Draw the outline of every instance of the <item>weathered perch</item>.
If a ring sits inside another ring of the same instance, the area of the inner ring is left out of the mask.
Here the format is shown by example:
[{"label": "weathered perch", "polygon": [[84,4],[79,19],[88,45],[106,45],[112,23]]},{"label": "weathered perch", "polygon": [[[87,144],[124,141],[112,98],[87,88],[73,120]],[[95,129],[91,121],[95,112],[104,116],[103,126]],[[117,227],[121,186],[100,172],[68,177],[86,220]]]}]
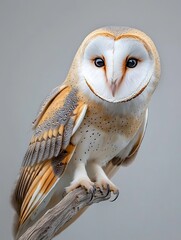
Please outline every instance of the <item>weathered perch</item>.
[{"label": "weathered perch", "polygon": [[86,193],[85,189],[79,188],[78,188],[68,194],[56,205],[51,209],[46,212],[41,218],[22,235],[19,239],[20,240],[48,240],[52,239],[55,235],[63,229],[65,228],[66,223],[67,223],[80,211],[94,203],[97,203],[102,201],[107,200],[111,197],[111,193],[109,193],[105,189],[102,193],[100,190],[96,189],[92,199],[92,193]]}]

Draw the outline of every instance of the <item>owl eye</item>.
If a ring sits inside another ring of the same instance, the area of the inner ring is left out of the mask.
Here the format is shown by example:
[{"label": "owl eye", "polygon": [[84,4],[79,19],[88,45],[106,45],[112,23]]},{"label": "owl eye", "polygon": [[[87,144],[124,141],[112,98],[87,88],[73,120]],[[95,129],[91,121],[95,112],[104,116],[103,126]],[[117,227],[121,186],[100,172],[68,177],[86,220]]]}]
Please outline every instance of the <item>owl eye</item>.
[{"label": "owl eye", "polygon": [[129,68],[135,68],[137,64],[138,60],[134,58],[129,58],[126,63],[126,66]]},{"label": "owl eye", "polygon": [[105,64],[103,59],[101,58],[96,58],[94,61],[95,66],[98,67],[103,67]]}]

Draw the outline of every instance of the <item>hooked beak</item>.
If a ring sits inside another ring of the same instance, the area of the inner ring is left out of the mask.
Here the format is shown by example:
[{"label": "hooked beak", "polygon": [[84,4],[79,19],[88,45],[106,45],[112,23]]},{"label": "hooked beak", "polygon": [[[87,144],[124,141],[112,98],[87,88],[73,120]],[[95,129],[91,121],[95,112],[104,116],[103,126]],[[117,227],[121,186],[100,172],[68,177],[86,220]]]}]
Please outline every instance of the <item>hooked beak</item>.
[{"label": "hooked beak", "polygon": [[118,88],[117,79],[115,81],[111,81],[110,88],[112,95],[114,98],[117,88]]},{"label": "hooked beak", "polygon": [[115,95],[116,90],[117,86],[115,83],[111,83],[110,89],[111,89],[112,96],[114,97]]}]

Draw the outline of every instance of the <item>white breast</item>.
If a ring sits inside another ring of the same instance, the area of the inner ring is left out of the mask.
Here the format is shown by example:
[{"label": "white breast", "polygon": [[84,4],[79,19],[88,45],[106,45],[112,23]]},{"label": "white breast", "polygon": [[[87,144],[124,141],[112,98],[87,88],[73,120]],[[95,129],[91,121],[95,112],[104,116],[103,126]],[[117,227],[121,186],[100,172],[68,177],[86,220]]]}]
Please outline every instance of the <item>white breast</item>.
[{"label": "white breast", "polygon": [[101,166],[103,166],[111,159],[115,156],[123,149],[126,147],[130,140],[128,139],[117,131],[106,132],[91,125],[86,124],[82,126],[81,126],[77,133],[72,139],[73,144],[78,144],[77,148],[73,157],[71,161],[82,161],[86,162],[91,160],[95,160],[98,161]]}]

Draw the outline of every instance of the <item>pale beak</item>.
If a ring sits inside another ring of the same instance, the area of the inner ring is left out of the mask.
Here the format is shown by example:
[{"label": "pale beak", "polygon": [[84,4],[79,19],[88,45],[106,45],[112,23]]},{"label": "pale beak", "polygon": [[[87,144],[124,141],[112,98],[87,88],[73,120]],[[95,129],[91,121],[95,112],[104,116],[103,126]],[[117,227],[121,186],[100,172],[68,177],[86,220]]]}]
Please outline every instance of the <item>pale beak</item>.
[{"label": "pale beak", "polygon": [[113,98],[114,97],[117,89],[117,85],[116,82],[118,81],[114,81],[114,83],[112,80],[110,87]]},{"label": "pale beak", "polygon": [[111,92],[113,97],[115,96],[116,88],[116,84],[114,83],[112,83],[110,87],[111,88]]}]

